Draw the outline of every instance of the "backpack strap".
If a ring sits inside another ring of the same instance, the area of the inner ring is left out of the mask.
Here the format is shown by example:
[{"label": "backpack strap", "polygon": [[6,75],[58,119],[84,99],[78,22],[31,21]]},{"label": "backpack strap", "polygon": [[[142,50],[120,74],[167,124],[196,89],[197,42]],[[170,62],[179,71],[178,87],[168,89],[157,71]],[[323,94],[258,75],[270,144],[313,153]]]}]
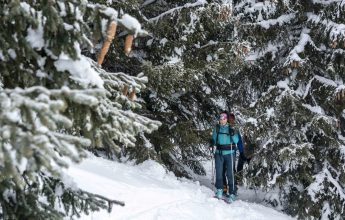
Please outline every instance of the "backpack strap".
[{"label": "backpack strap", "polygon": [[[230,143],[234,143],[232,139],[232,136],[231,136],[231,129],[232,129],[230,125],[230,123],[228,127],[229,127],[229,137],[230,137]],[[231,146],[233,146],[231,145]],[[233,148],[231,147],[231,148]]]},{"label": "backpack strap", "polygon": [[[216,145],[218,145],[218,136],[220,128],[220,126],[218,123],[216,126]],[[233,142],[231,134],[231,129],[232,129],[229,123],[228,125],[229,131],[227,132],[230,132],[226,135],[229,135],[230,139],[230,143],[234,143]],[[225,134],[227,133],[223,133],[221,134]]]}]

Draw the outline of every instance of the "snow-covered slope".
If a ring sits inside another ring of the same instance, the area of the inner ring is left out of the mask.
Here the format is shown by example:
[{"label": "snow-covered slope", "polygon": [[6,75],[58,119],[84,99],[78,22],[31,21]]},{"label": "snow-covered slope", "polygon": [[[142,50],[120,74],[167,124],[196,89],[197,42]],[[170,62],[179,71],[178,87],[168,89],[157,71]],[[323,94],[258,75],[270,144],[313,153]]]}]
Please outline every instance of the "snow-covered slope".
[{"label": "snow-covered slope", "polygon": [[176,178],[172,173],[167,173],[163,167],[154,161],[147,161],[142,164],[135,166],[131,164],[122,164],[111,161],[91,156],[80,164],[71,166],[68,171],[69,174],[80,188],[105,196],[109,198],[123,201],[126,203],[125,207],[115,206],[110,214],[104,211],[93,213],[88,216],[83,216],[82,219],[95,219],[99,220],[112,219],[124,219],[122,220],[137,219],[147,220],[154,219],[189,220],[194,219],[203,220],[230,219],[234,220],[238,219],[243,220],[257,220],[261,219],[266,220],[286,220],[292,218],[277,211],[264,206],[239,200],[231,204],[226,204],[225,202],[214,199],[212,190],[195,182],[189,180]]}]

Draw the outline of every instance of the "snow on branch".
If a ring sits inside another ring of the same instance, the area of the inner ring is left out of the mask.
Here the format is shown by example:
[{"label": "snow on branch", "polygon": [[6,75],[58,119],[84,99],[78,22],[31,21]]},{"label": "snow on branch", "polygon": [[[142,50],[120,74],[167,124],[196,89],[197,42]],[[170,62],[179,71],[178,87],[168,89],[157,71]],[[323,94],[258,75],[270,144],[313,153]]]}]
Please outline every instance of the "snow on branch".
[{"label": "snow on branch", "polygon": [[344,6],[345,2],[344,0],[313,0],[313,3],[316,4],[329,5],[335,3],[341,3],[342,6],[343,4]]},{"label": "snow on branch", "polygon": [[207,2],[206,0],[198,0],[194,3],[186,3],[185,5],[174,8],[167,11],[153,18],[151,18],[147,21],[152,22],[156,22],[161,18],[176,11],[186,8],[188,8],[200,6],[208,3]]},{"label": "snow on branch", "polygon": [[276,58],[276,54],[279,50],[280,47],[283,46],[283,43],[273,44],[275,43],[269,42],[265,48],[257,49],[259,50],[254,50],[253,52],[249,53],[247,57],[244,59],[247,61],[254,61],[259,59],[265,56],[265,54],[270,53],[272,54],[272,60]]},{"label": "snow on branch", "polygon": [[[127,147],[128,146],[130,147],[135,146],[136,136],[138,134],[141,132],[150,133],[154,130],[157,130],[161,123],[137,114],[131,111],[126,110],[122,110],[119,106],[114,105],[105,98],[100,104],[99,109],[97,112],[99,114],[95,123],[99,123],[96,121],[103,121],[104,125],[99,128],[94,136],[95,136],[93,144],[97,147],[104,147],[106,146],[118,151],[122,148],[117,144],[120,143]],[[117,140],[116,144],[113,140]],[[99,137],[102,140],[98,140]]]},{"label": "snow on branch", "polygon": [[[140,92],[141,90],[146,88],[146,83],[148,82],[148,78],[142,73],[140,73],[136,76],[130,76],[124,73],[120,72],[115,73],[107,72],[98,66],[94,61],[90,60],[92,67],[97,71],[104,82],[104,86],[111,96],[117,97],[117,101],[124,102],[128,101],[128,97],[131,101],[135,101],[135,94]],[[126,102],[132,108],[136,108],[141,106],[137,103],[131,102]]]},{"label": "snow on branch", "polygon": [[[72,79],[76,81],[86,88],[89,85],[96,86],[99,88],[103,88],[103,82],[97,73],[91,68],[89,63],[86,57],[81,54],[81,49],[80,45],[76,40],[73,44],[74,53],[76,53],[72,55],[67,51],[60,51],[60,54],[54,54],[49,46],[49,39],[44,38],[44,30],[48,24],[46,22],[47,18],[43,15],[42,11],[37,11],[27,3],[21,2],[20,6],[25,12],[30,13],[36,13],[37,19],[41,22],[38,22],[36,29],[30,26],[27,30],[27,34],[25,38],[33,50],[44,50],[46,54],[55,60],[54,65],[57,71],[70,73]],[[59,10],[64,10],[61,6]],[[47,73],[43,73],[44,76]]]},{"label": "snow on branch", "polygon": [[317,201],[321,198],[318,198],[319,194],[325,193],[326,190],[328,190],[324,187],[329,185],[331,186],[328,186],[333,188],[333,190],[329,190],[332,192],[338,196],[339,196],[340,200],[345,201],[345,195],[343,187],[339,185],[339,184],[338,180],[335,180],[339,177],[334,178],[331,173],[328,166],[330,166],[327,162],[324,166],[323,170],[321,172],[314,176],[315,180],[307,189],[310,196],[313,202],[319,202]]},{"label": "snow on branch", "polygon": [[142,4],[141,6],[142,8],[151,4],[157,1],[155,0],[147,0],[143,3]]},{"label": "snow on branch", "polygon": [[331,91],[333,91],[334,97],[337,101],[341,101],[344,100],[345,96],[345,85],[341,82],[332,80],[318,75],[315,75],[308,83],[304,92],[303,97],[304,98],[309,94],[311,86],[314,80],[315,80],[321,83],[325,86],[330,87]]},{"label": "snow on branch", "polygon": [[106,15],[110,21],[109,27],[108,28],[107,35],[97,59],[99,65],[101,65],[112,41],[115,36],[118,25],[123,28],[128,32],[125,42],[125,54],[128,56],[132,49],[133,39],[139,36],[147,36],[148,32],[142,29],[140,22],[135,18],[125,13],[121,18],[118,18],[118,12],[113,9],[97,4],[96,6],[90,5],[91,8],[98,7],[100,8],[100,12]]},{"label": "snow on branch", "polygon": [[300,63],[304,61],[299,55],[300,53],[304,52],[305,48],[305,46],[309,43],[316,48],[317,48],[311,38],[309,34],[307,34],[311,31],[308,29],[303,29],[298,43],[290,52],[285,63],[284,62],[284,66],[291,65],[292,65],[295,67],[297,67],[298,65],[296,66],[296,63]]},{"label": "snow on branch", "polygon": [[89,84],[97,86],[99,88],[103,88],[103,81],[100,77],[98,73],[92,68],[91,69],[90,61],[91,59],[81,54],[81,50],[79,44],[75,43],[75,48],[78,54],[79,59],[74,59],[70,57],[71,56],[62,52],[59,57],[54,63],[54,65],[58,71],[62,72],[66,71],[70,73],[71,74],[70,78],[80,83],[81,86],[87,87]]},{"label": "snow on branch", "polygon": [[256,23],[257,24],[261,26],[266,29],[269,29],[270,27],[279,24],[277,25],[281,26],[285,24],[290,22],[295,18],[296,14],[297,13],[293,13],[289,14],[283,15],[275,19],[264,20]]},{"label": "snow on branch", "polygon": [[[247,1],[242,0],[236,7],[235,5],[235,9],[239,9],[243,7],[245,7],[244,13],[239,14],[239,16],[244,17],[250,17],[255,21],[261,21],[267,18],[267,17],[275,14],[277,9],[277,3],[275,2],[268,1],[260,2],[253,0],[245,0]],[[284,3],[285,5],[285,0]]]},{"label": "snow on branch", "polygon": [[23,180],[21,176],[24,172],[31,177],[35,176],[38,170],[44,171],[55,176],[60,174],[60,167],[66,167],[67,163],[63,157],[70,158],[73,162],[78,162],[81,158],[86,156],[83,149],[91,144],[90,140],[60,132],[73,126],[73,122],[62,113],[67,107],[67,101],[80,103],[91,106],[98,104],[96,97],[105,94],[97,90],[74,90],[64,87],[60,90],[49,90],[44,87],[37,86],[26,89],[5,89],[0,92],[0,156],[0,166],[11,172],[6,173],[7,178],[13,178],[19,186],[23,186]]},{"label": "snow on branch", "polygon": [[313,13],[307,13],[308,21],[310,21],[317,24],[322,24],[325,28],[325,32],[330,34],[329,35],[330,40],[335,41],[339,40],[340,39],[345,39],[345,24],[339,24],[334,22],[327,19],[323,19],[319,16]]},{"label": "snow on branch", "polygon": [[121,19],[118,19],[119,24],[121,25],[128,31],[134,35],[134,37],[139,36],[147,36],[148,34],[148,32],[142,29],[141,26],[141,25],[137,19],[127,14],[124,14]]},{"label": "snow on branch", "polygon": [[316,74],[315,79],[324,84],[328,86],[335,87],[337,87],[337,83],[334,81],[324,77],[317,75]]},{"label": "snow on branch", "polygon": [[104,82],[105,89],[103,94],[97,101],[98,104],[92,108],[82,108],[78,114],[73,117],[80,118],[75,121],[81,121],[82,125],[79,126],[83,134],[92,141],[91,146],[94,147],[106,147],[117,151],[121,149],[120,145],[131,146],[135,146],[136,137],[139,133],[144,132],[149,133],[157,129],[161,124],[160,122],[152,120],[143,116],[136,114],[128,109],[133,108],[140,107],[140,104],[136,102],[134,98],[136,93],[145,88],[148,78],[141,73],[136,76],[130,76],[120,72],[118,73],[111,73],[104,71],[94,60],[89,60],[90,63],[93,69],[97,72]]},{"label": "snow on branch", "polygon": [[[36,51],[44,50],[44,51],[50,58],[54,60],[54,66],[58,72],[66,72],[70,74],[70,78],[75,81],[84,88],[95,86],[102,89],[104,82],[92,66],[91,59],[84,56],[81,52],[82,45],[80,44],[85,42],[92,45],[91,41],[85,33],[83,33],[83,41],[75,39],[74,41],[69,42],[72,49],[70,50],[53,50],[50,46],[49,39],[45,39],[43,30],[47,29],[47,16],[41,10],[37,10],[27,3],[21,2],[19,5],[24,12],[28,14],[35,14],[39,22],[37,22],[37,27],[28,26],[25,40],[29,43],[30,47]],[[67,7],[72,7],[73,10],[77,11],[76,20],[79,21],[74,24],[80,28],[75,28],[71,25],[66,23],[68,21],[62,21],[67,33],[72,30],[81,31],[82,25],[87,25],[86,21],[83,21],[82,16],[86,14],[88,9],[92,13],[100,14],[111,22],[114,22],[119,25],[134,37],[139,36],[147,36],[147,31],[143,30],[138,20],[128,14],[124,14],[120,19],[119,14],[116,10],[103,5],[97,4],[87,3],[87,10],[83,10],[83,5],[71,4]],[[67,13],[65,3],[59,1],[58,6],[59,13],[64,18]],[[36,74],[42,76],[47,77],[48,73],[40,69],[38,69]],[[44,66],[45,58],[42,58],[39,64],[41,67]],[[54,53],[51,51],[59,51]],[[68,48],[67,44],[65,47]]]},{"label": "snow on branch", "polygon": [[316,75],[314,78],[325,85],[332,87],[332,88],[334,92],[334,96],[335,94],[336,99],[340,101],[341,100],[345,97],[345,85],[342,84],[342,83],[334,81],[330,79],[325,78],[321,76]]},{"label": "snow on branch", "polygon": [[342,93],[342,92],[345,88],[345,86],[342,84],[337,83],[337,82],[327,78],[317,75],[315,75],[308,83],[304,92],[303,97],[304,98],[309,94],[311,86],[313,81],[316,80],[326,86],[331,87],[331,88],[334,92],[335,96],[337,96],[337,93]]},{"label": "snow on branch", "polygon": [[124,14],[120,19],[118,16],[119,13],[116,10],[101,4],[94,4],[90,3],[86,6],[90,9],[94,11],[98,11],[107,17],[110,21],[114,21],[130,33],[136,36],[145,36],[149,33],[148,32],[142,29],[140,24],[137,19],[127,14]]}]

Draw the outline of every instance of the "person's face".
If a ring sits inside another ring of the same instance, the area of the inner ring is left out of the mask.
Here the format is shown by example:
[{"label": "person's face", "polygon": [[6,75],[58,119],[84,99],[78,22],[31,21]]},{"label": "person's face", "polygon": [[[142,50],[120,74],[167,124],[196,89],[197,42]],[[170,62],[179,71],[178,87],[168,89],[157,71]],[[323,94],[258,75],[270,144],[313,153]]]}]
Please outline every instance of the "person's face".
[{"label": "person's face", "polygon": [[236,124],[235,123],[235,119],[232,117],[229,118],[229,123],[232,125]]},{"label": "person's face", "polygon": [[226,123],[227,121],[227,117],[223,115],[220,115],[219,121],[221,125],[227,124]]}]

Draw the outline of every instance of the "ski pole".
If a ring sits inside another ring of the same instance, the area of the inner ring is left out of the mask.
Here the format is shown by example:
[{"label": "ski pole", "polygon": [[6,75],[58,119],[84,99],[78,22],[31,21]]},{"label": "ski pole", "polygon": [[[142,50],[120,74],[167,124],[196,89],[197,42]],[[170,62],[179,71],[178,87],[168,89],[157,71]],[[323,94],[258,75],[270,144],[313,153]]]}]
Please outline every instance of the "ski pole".
[{"label": "ski pole", "polygon": [[[231,166],[232,178],[232,189],[233,187],[232,192],[234,192],[234,176],[233,161],[233,156],[235,155],[231,154],[231,160],[232,168]],[[232,150],[232,146],[231,144],[231,148]]]},{"label": "ski pole", "polygon": [[214,185],[214,173],[215,175],[214,168],[214,163],[215,163],[213,160],[212,165],[212,177],[211,184]]},{"label": "ski pole", "polygon": [[[212,177],[211,184],[214,185],[215,183],[214,178],[215,180],[215,161],[213,157],[212,160],[213,158],[212,167]],[[214,150],[214,146],[212,146],[212,154],[214,158],[214,153],[213,155]]]}]

